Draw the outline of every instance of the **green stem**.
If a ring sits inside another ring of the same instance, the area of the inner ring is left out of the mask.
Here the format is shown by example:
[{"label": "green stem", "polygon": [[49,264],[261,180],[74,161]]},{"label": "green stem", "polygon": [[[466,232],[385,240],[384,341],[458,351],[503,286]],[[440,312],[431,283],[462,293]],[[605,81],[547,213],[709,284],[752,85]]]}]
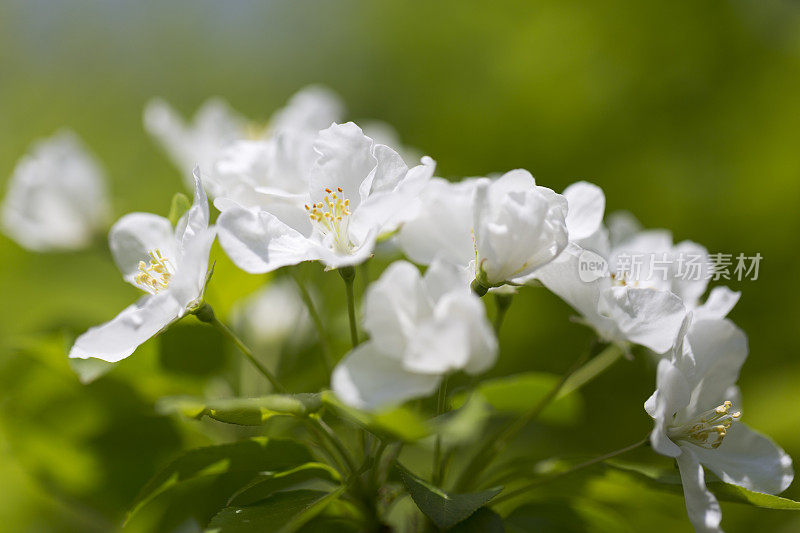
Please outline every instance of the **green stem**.
[{"label": "green stem", "polygon": [[499,293],[495,294],[496,312],[494,323],[495,334],[498,336],[505,317],[513,299],[513,294],[507,294]]},{"label": "green stem", "polygon": [[325,436],[338,452],[352,476],[358,476],[358,469],[352,458],[343,444],[338,438],[333,430],[318,416],[315,416],[310,418],[314,421]]},{"label": "green stem", "polygon": [[543,476],[522,487],[501,495],[493,499],[492,503],[496,504],[526,493],[537,486],[549,482],[598,463],[633,450],[645,444],[649,441],[649,436],[633,444],[581,463],[561,472],[549,475]]},{"label": "green stem", "polygon": [[218,319],[215,314],[212,307],[205,302],[193,313],[201,321],[210,324],[231,341],[250,362],[271,384],[274,390],[280,393],[285,393],[286,389],[280,383],[274,375],[260,362],[257,359],[252,352],[235,333]]},{"label": "green stem", "polygon": [[[432,475],[432,482],[434,486],[439,486],[443,482],[444,472],[442,457],[442,442],[441,435],[437,435],[435,439]],[[445,375],[439,388],[437,400],[437,416],[441,416],[446,411],[446,404],[448,377]]]},{"label": "green stem", "polygon": [[371,491],[377,491],[380,487],[379,476],[379,472],[381,465],[381,461],[383,454],[388,446],[388,442],[381,439],[373,460],[373,463],[368,486]]},{"label": "green stem", "polygon": [[593,341],[589,348],[578,358],[550,391],[531,409],[512,422],[496,437],[487,440],[463,471],[456,484],[456,489],[466,489],[473,486],[483,471],[507,446],[514,436],[527,425],[537,419],[541,413],[556,397],[566,382],[586,361],[592,353],[596,341]]},{"label": "green stem", "polygon": [[355,276],[355,269],[351,266],[339,268],[340,274],[345,283],[347,299],[350,330],[351,342],[354,349],[359,344],[356,319],[355,300],[353,287]]},{"label": "green stem", "polygon": [[343,477],[347,472],[347,468],[345,462],[336,451],[330,447],[328,437],[316,423],[311,419],[306,420],[309,429],[316,437],[320,447],[324,450],[326,455],[330,458],[334,465]]},{"label": "green stem", "polygon": [[301,297],[308,311],[317,332],[321,349],[321,353],[323,361],[327,374],[331,374],[333,365],[330,350],[322,320],[318,312],[308,291],[299,276],[296,270],[292,269],[292,275],[300,292]]}]

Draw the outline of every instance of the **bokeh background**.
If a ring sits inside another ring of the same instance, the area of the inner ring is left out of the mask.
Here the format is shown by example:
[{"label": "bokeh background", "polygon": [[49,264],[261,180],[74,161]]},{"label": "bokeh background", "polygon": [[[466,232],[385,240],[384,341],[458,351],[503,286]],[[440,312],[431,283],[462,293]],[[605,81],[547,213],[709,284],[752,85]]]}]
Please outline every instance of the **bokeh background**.
[{"label": "bokeh background", "polygon": [[[246,116],[264,120],[296,90],[309,83],[324,83],[343,97],[352,119],[375,118],[394,124],[404,141],[437,159],[439,175],[457,177],[525,167],[542,183],[559,191],[576,179],[588,179],[604,187],[610,210],[626,208],[647,226],[672,228],[676,240],[693,239],[715,252],[763,254],[759,280],[730,283],[744,295],[730,317],[749,334],[751,353],[741,376],[746,423],[771,435],[796,458],[800,458],[800,280],[798,276],[800,211],[800,4],[788,1],[617,1],[472,2],[238,1],[0,0],[0,187],[32,141],[67,126],[79,132],[111,176],[115,216],[136,210],[166,214],[172,194],[182,188],[180,175],[142,129],[141,111],[148,98],[162,96],[188,115],[208,96],[220,95]],[[81,386],[64,360],[69,336],[114,315],[137,296],[135,290],[123,283],[103,246],[84,253],[32,255],[0,235],[0,529],[7,531],[107,531],[115,528],[139,488],[162,463],[182,448],[208,442],[209,427],[157,415],[154,400],[166,394],[200,394],[221,385],[211,377],[234,366],[215,333],[188,323],[169,336],[150,342],[109,374],[89,386]],[[639,440],[651,425],[641,406],[653,387],[652,365],[642,357],[619,364],[585,389],[583,421],[572,427],[534,427],[516,444],[530,453],[601,453]],[[535,369],[562,372],[590,339],[587,330],[566,320],[570,309],[543,290],[529,289],[516,298],[502,334],[502,356],[492,376]],[[690,531],[681,497],[612,482],[591,494],[634,531]],[[800,531],[799,515],[723,504],[726,531]],[[240,274],[216,249],[217,274],[230,290],[213,295],[223,313],[264,280]],[[339,277],[308,269],[333,324],[341,323],[342,296]],[[800,500],[799,483],[786,495]]]}]

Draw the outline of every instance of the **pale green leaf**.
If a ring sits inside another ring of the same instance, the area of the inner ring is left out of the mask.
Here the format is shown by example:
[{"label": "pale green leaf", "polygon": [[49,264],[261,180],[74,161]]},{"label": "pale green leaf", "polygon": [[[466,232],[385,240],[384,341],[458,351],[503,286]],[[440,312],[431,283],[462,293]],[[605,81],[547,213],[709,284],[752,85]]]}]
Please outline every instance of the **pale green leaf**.
[{"label": "pale green leaf", "polygon": [[261,425],[274,416],[286,416],[305,417],[320,410],[322,406],[319,394],[276,394],[254,398],[240,398],[209,400],[204,400],[187,397],[177,397],[165,398],[159,401],[156,407],[161,414],[177,412],[191,418],[199,419],[205,416],[226,423],[249,426]]}]

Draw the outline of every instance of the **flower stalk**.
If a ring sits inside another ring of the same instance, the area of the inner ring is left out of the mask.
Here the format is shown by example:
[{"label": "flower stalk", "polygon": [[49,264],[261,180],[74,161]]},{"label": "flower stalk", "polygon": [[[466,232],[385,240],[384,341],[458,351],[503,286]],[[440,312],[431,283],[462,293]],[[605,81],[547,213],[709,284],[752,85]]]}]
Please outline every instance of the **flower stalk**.
[{"label": "flower stalk", "polygon": [[250,362],[270,383],[275,391],[281,393],[285,393],[286,389],[268,369],[256,359],[253,353],[235,333],[217,318],[211,306],[204,302],[192,312],[197,318],[197,319],[214,327],[236,346],[239,350]]},{"label": "flower stalk", "polygon": [[352,347],[354,348],[359,344],[358,337],[356,317],[354,289],[355,268],[351,266],[343,267],[338,270],[345,284],[347,301],[350,332]]}]

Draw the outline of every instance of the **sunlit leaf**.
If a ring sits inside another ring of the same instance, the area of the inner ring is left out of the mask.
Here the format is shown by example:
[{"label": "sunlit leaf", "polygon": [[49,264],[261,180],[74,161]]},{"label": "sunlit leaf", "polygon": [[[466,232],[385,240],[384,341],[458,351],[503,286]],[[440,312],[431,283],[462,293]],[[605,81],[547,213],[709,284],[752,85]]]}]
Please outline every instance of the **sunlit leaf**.
[{"label": "sunlit leaf", "polygon": [[502,487],[495,488],[475,493],[450,494],[414,475],[398,463],[397,468],[406,489],[420,510],[440,528],[449,528],[464,520],[502,491]]},{"label": "sunlit leaf", "polygon": [[208,533],[249,533],[253,531],[269,531],[277,533],[287,533],[296,531],[322,511],[345,490],[344,486],[332,492],[328,492],[313,490],[301,490],[278,492],[256,505],[242,507],[238,506],[228,507],[220,511],[211,521],[207,530]]},{"label": "sunlit leaf", "polygon": [[199,419],[205,416],[222,422],[239,425],[252,426],[261,425],[274,416],[287,416],[304,417],[316,412],[323,407],[319,394],[308,394],[282,395],[278,394],[252,398],[240,398],[209,400],[194,399],[187,397],[180,397],[164,398],[157,403],[157,410],[162,414],[177,412],[191,418]]},{"label": "sunlit leaf", "polygon": [[336,412],[339,416],[350,421],[379,436],[392,440],[400,440],[406,442],[413,442],[431,434],[432,428],[419,414],[405,407],[401,407],[386,411],[370,413],[344,405],[333,393],[327,391],[322,393],[322,402]]},{"label": "sunlit leaf", "polygon": [[[529,372],[511,376],[488,380],[481,383],[476,390],[496,411],[505,414],[520,414],[529,411],[551,392],[561,378],[555,375],[541,372]],[[570,394],[554,400],[543,410],[539,417],[540,421],[558,424],[571,424],[577,422],[580,418],[583,406],[580,397],[576,394]],[[462,393],[454,396],[453,405],[457,407],[463,404],[466,400],[466,394]]]}]

